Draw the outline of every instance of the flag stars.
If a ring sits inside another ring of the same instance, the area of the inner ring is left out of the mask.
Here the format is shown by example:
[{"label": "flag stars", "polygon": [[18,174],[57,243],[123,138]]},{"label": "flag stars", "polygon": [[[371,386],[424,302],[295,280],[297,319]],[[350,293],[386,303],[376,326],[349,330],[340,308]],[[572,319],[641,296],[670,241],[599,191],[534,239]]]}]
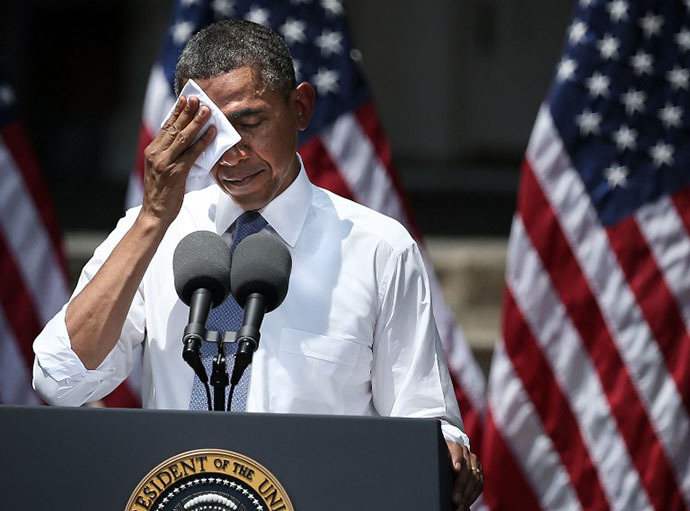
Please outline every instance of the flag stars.
[{"label": "flag stars", "polygon": [[672,105],[669,103],[667,103],[664,108],[659,110],[659,118],[661,119],[662,123],[666,129],[673,128],[678,128],[681,124],[682,110],[680,107]]},{"label": "flag stars", "polygon": [[610,84],[610,79],[601,73],[595,72],[591,77],[586,80],[585,85],[589,89],[590,95],[595,98],[599,96],[608,96],[609,93],[608,88]]},{"label": "flag stars", "polygon": [[628,150],[632,150],[636,148],[637,142],[637,134],[636,130],[632,129],[624,125],[613,133],[613,139],[620,152],[621,151]]},{"label": "flag stars", "polygon": [[659,168],[663,165],[671,166],[673,163],[673,148],[670,144],[666,144],[662,142],[658,142],[657,144],[650,149],[650,155],[655,165]]},{"label": "flag stars", "polygon": [[320,67],[318,73],[313,77],[312,81],[319,94],[323,96],[329,93],[334,93],[339,90],[338,81],[339,76],[337,72],[333,70],[328,70]]},{"label": "flag stars", "polygon": [[5,106],[9,106],[15,102],[15,95],[13,89],[8,85],[0,85],[0,105]]},{"label": "flag stars", "polygon": [[618,52],[620,45],[619,40],[609,34],[606,34],[598,43],[598,47],[602,58],[607,60],[618,57]]},{"label": "flag stars", "polygon": [[690,77],[690,75],[687,69],[676,66],[671,70],[667,74],[667,78],[671,85],[674,90],[682,89],[687,90]]},{"label": "flag stars", "polygon": [[328,57],[334,54],[342,52],[342,34],[336,31],[331,31],[327,29],[322,32],[322,34],[316,38],[315,43],[320,49],[323,57]]},{"label": "flag stars", "polygon": [[623,102],[626,111],[628,115],[632,115],[637,112],[642,112],[644,109],[644,104],[646,100],[646,96],[644,92],[635,90],[631,88],[625,93],[621,95],[621,101]]},{"label": "flag stars", "polygon": [[199,2],[199,0],[181,0],[181,5],[184,7],[189,7]]},{"label": "flag stars", "polygon": [[676,42],[682,51],[686,52],[690,50],[690,31],[684,27],[675,37]]},{"label": "flag stars", "polygon": [[280,31],[288,44],[290,45],[299,42],[304,42],[306,39],[305,33],[306,27],[306,22],[292,18],[288,18],[284,24],[280,27]]},{"label": "flag stars", "polygon": [[575,60],[570,58],[563,58],[558,65],[557,74],[557,80],[561,81],[565,81],[571,79],[574,75],[577,68],[577,64]]},{"label": "flag stars", "polygon": [[221,18],[227,18],[233,16],[235,7],[235,2],[231,0],[214,0],[211,4],[211,8],[212,8],[216,17]]},{"label": "flag stars", "polygon": [[616,22],[627,19],[628,3],[624,0],[614,0],[607,5],[607,10],[609,11],[610,15],[612,21]]},{"label": "flag stars", "polygon": [[608,168],[604,171],[604,175],[607,181],[610,188],[613,189],[620,187],[625,187],[628,183],[627,179],[628,179],[629,172],[627,168],[616,163],[614,163]]},{"label": "flag stars", "polygon": [[333,15],[338,16],[343,14],[344,10],[342,4],[340,0],[321,0],[321,5],[324,9],[328,15]]},{"label": "flag stars", "polygon": [[252,6],[247,14],[246,13],[245,19],[252,22],[263,25],[268,25],[270,14],[270,10],[256,6]]},{"label": "flag stars", "polygon": [[656,35],[659,35],[661,28],[663,24],[663,18],[659,15],[655,15],[651,13],[647,13],[644,17],[640,19],[640,25],[644,33],[645,37],[649,38]]},{"label": "flag stars", "polygon": [[192,34],[194,30],[195,26],[192,22],[186,21],[180,21],[172,25],[171,29],[171,33],[173,41],[176,45],[181,45],[185,44]]},{"label": "flag stars", "polygon": [[591,134],[598,134],[600,130],[601,116],[600,114],[593,112],[588,109],[585,109],[582,114],[578,115],[575,121],[579,128],[582,136],[585,136]]},{"label": "flag stars", "polygon": [[580,43],[586,37],[588,28],[584,22],[580,21],[574,21],[571,25],[568,31],[568,35],[569,41],[572,45],[576,45]]},{"label": "flag stars", "polygon": [[644,74],[651,74],[653,69],[653,60],[652,56],[641,50],[632,56],[630,60],[631,64],[634,69],[635,73],[640,76]]}]

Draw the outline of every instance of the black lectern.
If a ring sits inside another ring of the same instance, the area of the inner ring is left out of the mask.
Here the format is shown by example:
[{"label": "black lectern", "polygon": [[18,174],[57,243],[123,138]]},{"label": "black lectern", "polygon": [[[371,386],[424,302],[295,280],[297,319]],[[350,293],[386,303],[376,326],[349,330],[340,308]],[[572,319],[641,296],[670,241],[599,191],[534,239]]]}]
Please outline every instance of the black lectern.
[{"label": "black lectern", "polygon": [[[451,468],[438,420],[267,414],[258,414],[35,407],[0,407],[0,508],[5,509],[40,510],[123,510],[140,483],[160,464],[182,453],[199,449],[218,449],[236,452],[262,465],[279,481],[297,511],[407,510],[450,511]],[[150,495],[166,481],[159,476],[158,484],[151,478]],[[243,509],[242,505],[228,503],[228,509]],[[142,496],[140,509],[146,509],[147,500]],[[282,507],[269,505],[267,511],[278,511]],[[193,501],[184,509],[194,509]]]}]

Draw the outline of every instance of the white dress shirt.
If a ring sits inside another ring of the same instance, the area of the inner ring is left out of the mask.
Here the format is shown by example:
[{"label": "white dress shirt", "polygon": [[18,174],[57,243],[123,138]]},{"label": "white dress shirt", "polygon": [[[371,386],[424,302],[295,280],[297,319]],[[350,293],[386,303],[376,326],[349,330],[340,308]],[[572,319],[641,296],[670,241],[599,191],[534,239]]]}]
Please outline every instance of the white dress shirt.
[{"label": "white dress shirt", "polygon": [[[260,345],[253,358],[247,408],[248,412],[275,412],[439,418],[446,438],[469,446],[468,439],[462,431],[462,422],[432,313],[428,280],[418,248],[406,230],[397,221],[310,184],[303,167],[295,181],[260,212],[274,232],[288,245],[293,263],[286,300],[274,311],[267,314],[262,324]],[[167,231],[137,291],[117,344],[98,368],[89,371],[73,351],[65,323],[65,305],[35,340],[34,387],[49,403],[75,406],[104,397],[129,375],[137,355],[142,357],[142,402],[146,408],[188,409],[194,374],[182,358],[182,334],[188,318],[188,307],[180,301],[173,286],[172,255],[180,239],[196,229],[224,234],[243,211],[216,185],[186,194],[181,211]],[[73,297],[90,281],[138,216],[137,208],[128,211],[83,269]]]}]

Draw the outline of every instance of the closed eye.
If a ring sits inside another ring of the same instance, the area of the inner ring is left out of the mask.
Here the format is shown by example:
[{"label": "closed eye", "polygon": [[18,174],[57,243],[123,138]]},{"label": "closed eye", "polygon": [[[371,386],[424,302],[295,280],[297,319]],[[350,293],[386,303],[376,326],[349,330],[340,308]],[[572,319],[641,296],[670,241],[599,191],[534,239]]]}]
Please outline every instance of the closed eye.
[{"label": "closed eye", "polygon": [[259,121],[253,122],[237,122],[235,123],[238,127],[247,129],[257,127],[264,121],[260,120]]},{"label": "closed eye", "polygon": [[244,128],[252,128],[260,125],[263,120],[262,115],[264,111],[250,108],[246,108],[232,113],[227,116],[228,119],[234,126]]}]

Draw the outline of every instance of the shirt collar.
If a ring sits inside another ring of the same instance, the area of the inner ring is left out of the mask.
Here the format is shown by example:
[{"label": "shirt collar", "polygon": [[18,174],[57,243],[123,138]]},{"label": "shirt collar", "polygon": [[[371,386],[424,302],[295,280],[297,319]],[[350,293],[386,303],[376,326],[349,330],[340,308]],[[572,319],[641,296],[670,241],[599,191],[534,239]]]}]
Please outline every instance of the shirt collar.
[{"label": "shirt collar", "polygon": [[[298,175],[288,188],[275,198],[259,212],[282,239],[290,246],[294,247],[304,226],[311,202],[313,192],[311,184],[306,174],[301,157],[297,154],[300,164],[300,169]],[[215,222],[218,234],[223,234],[244,211],[228,194],[223,192],[216,186],[218,193],[218,207]]]}]

